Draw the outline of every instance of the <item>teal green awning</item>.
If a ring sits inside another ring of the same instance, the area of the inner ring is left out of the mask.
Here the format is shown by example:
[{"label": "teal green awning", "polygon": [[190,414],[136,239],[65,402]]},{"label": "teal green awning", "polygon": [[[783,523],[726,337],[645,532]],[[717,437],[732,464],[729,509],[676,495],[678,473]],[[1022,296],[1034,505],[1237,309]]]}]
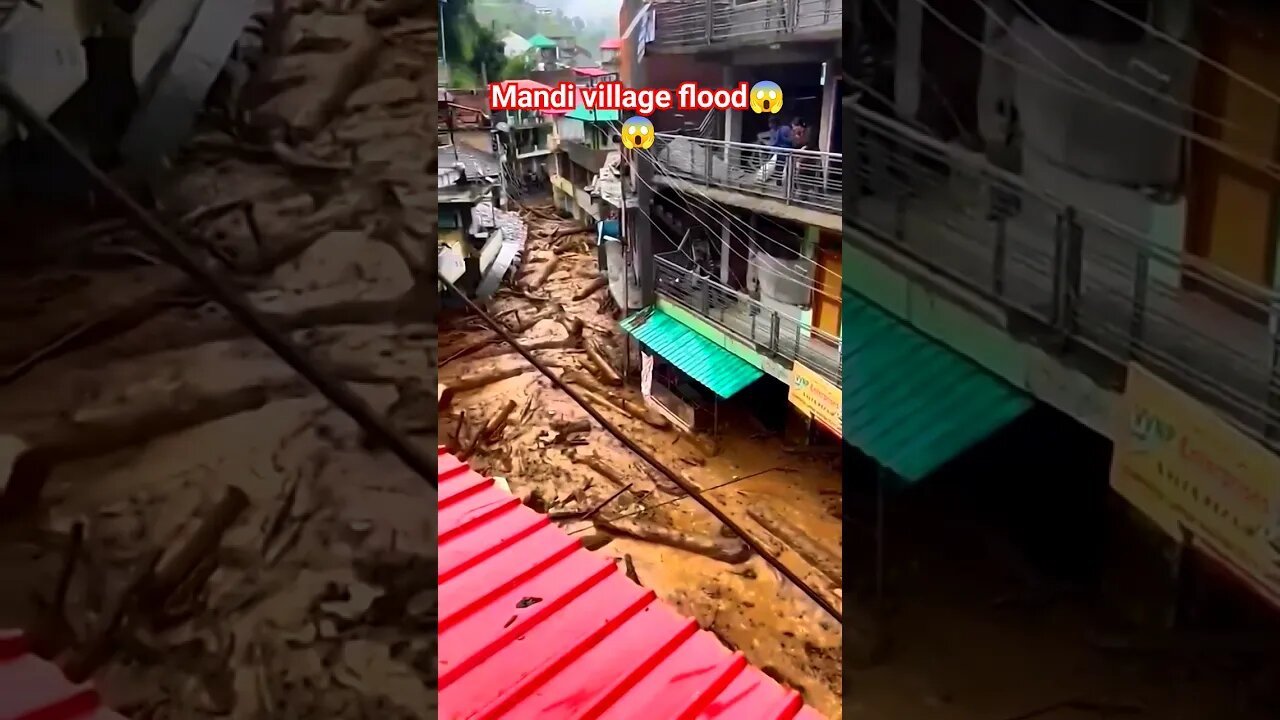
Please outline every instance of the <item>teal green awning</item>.
[{"label": "teal green awning", "polygon": [[845,290],[842,297],[843,347],[842,413],[844,439],[905,480],[918,481],[1021,415],[1033,405],[1028,396],[965,357],[914,330],[860,296]]},{"label": "teal green awning", "polygon": [[584,106],[580,105],[573,110],[567,113],[566,117],[586,122],[616,122],[620,120],[620,113],[618,110],[598,109],[588,109]]},{"label": "teal green awning", "polygon": [[531,47],[540,49],[553,48],[557,47],[557,43],[554,41],[541,34],[537,34],[527,39]]},{"label": "teal green awning", "polygon": [[728,399],[761,376],[762,371],[659,309],[651,308],[636,313],[621,322],[623,329],[662,358],[714,392],[720,399]]}]

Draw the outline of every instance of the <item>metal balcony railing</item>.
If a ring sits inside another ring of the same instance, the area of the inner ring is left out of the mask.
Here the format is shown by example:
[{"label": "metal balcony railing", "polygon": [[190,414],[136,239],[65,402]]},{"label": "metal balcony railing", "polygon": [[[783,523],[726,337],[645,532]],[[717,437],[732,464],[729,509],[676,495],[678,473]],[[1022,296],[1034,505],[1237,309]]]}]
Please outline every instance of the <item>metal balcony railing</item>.
[{"label": "metal balcony railing", "polygon": [[761,303],[708,277],[699,276],[696,270],[687,267],[688,260],[678,253],[655,256],[656,287],[659,294],[712,322],[775,361],[787,363],[798,362],[814,370],[837,386],[841,386],[842,364],[839,339]]},{"label": "metal balcony railing", "polygon": [[845,105],[845,152],[856,164],[844,220],[855,242],[905,257],[1051,331],[1057,339],[1068,339],[1120,364],[1136,359],[1177,387],[1215,408],[1244,431],[1279,450],[1276,430],[1280,423],[1280,345],[1273,320],[1280,303],[1275,291],[1247,283],[1200,260],[1154,244],[1145,235],[1085,209],[1073,207],[976,157],[862,108]]},{"label": "metal balcony railing", "polygon": [[804,40],[826,37],[838,38],[841,32],[842,4],[839,0],[690,0],[686,2],[654,3],[656,25],[654,45],[661,47],[684,47],[727,42],[784,42],[789,39]]},{"label": "metal balcony railing", "polygon": [[703,184],[771,198],[793,205],[836,214],[842,213],[843,195],[843,159],[841,154],[804,150],[782,149],[759,145],[658,133],[653,150],[656,174],[674,176]]}]

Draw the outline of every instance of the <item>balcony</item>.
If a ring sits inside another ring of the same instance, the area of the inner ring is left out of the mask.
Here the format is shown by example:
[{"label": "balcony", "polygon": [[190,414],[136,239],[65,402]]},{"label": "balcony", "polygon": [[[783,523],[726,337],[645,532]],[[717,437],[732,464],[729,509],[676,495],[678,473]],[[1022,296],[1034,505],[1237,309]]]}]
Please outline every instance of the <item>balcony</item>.
[{"label": "balcony", "polygon": [[845,217],[846,239],[882,256],[903,258],[1006,309],[1007,315],[1030,333],[1092,351],[1113,367],[1136,359],[1174,385],[1217,410],[1247,433],[1279,450],[1274,433],[1280,422],[1280,380],[1276,360],[1280,345],[1269,321],[1280,302],[1275,292],[1243,282],[1195,258],[1152,244],[1139,232],[1060,201],[987,163],[862,109],[845,106],[845,132],[856,167]]},{"label": "balcony", "polygon": [[837,0],[691,0],[687,2],[654,3],[655,21],[655,40],[650,44],[658,49],[691,50],[720,44],[738,46],[778,43],[793,41],[838,41],[842,33],[842,3]]},{"label": "balcony", "polygon": [[598,173],[607,160],[610,150],[593,148],[582,140],[562,139],[559,144],[559,148],[565,152],[571,162],[593,174]]},{"label": "balcony", "polygon": [[782,201],[786,204],[838,215],[842,213],[843,195],[843,162],[841,154],[802,150],[786,150],[773,147],[659,133],[654,150],[655,172],[689,180],[701,184]]},{"label": "balcony", "polygon": [[688,261],[682,255],[669,253],[655,257],[655,275],[657,291],[661,296],[705,318],[772,360],[787,365],[797,361],[812,369],[837,386],[841,386],[841,368],[840,340],[802,322],[796,317],[767,306],[710,278],[699,276],[685,265]]}]

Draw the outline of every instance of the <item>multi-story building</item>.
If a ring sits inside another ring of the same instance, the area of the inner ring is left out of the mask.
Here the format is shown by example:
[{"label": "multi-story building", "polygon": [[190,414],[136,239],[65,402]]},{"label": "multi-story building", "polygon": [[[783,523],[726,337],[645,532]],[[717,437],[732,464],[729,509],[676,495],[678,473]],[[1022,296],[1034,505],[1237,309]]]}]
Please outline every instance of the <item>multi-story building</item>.
[{"label": "multi-story building", "polygon": [[943,370],[923,371],[918,344],[903,343],[895,365],[884,350],[861,357],[862,340],[846,338],[846,439],[876,458],[904,457],[901,440],[875,431],[891,394],[916,409],[903,422],[947,443],[933,443],[926,461],[891,469],[917,477],[1040,400],[1114,441],[1111,486],[1173,541],[1200,550],[1274,604],[1280,600],[1280,337],[1277,333],[1277,210],[1280,200],[1280,79],[1280,49],[1257,38],[1280,30],[1280,16],[1253,3],[1225,3],[1224,12],[1191,2],[990,2],[988,12],[970,2],[902,0],[863,3],[851,72],[864,81],[844,108],[845,153],[855,164],[846,191],[843,276],[847,333],[854,325],[851,303],[880,321],[903,324],[965,362],[948,366],[949,381],[933,382]]},{"label": "multi-story building", "polygon": [[586,66],[591,64],[590,54],[584,49],[579,46],[573,36],[561,36],[549,37],[541,34],[537,34],[527,40],[535,54],[535,69],[539,71],[549,71]]},{"label": "multi-story building", "polygon": [[[697,425],[713,406],[765,376],[763,396],[789,397],[806,417],[840,435],[841,339],[840,315],[842,160],[840,151],[839,66],[842,8],[836,0],[737,3],[731,8],[703,1],[644,3],[630,0],[623,5],[618,63],[626,86],[673,89],[690,80],[704,87],[727,87],[769,81],[779,85],[785,98],[780,115],[747,112],[658,112],[650,118],[657,132],[653,148],[629,152],[636,206],[625,218],[648,308],[644,319],[632,318],[623,325],[644,345],[645,394],[683,423]],[[768,145],[769,117],[805,123],[810,142],[802,148]]]},{"label": "multi-story building", "polygon": [[622,43],[621,38],[609,38],[601,42],[599,49],[600,51],[600,67],[607,71],[615,74],[620,73],[619,51]]},{"label": "multi-story building", "polygon": [[[554,204],[562,211],[585,222],[593,223],[607,218],[610,212],[621,208],[621,192],[618,170],[620,159],[617,142],[619,125],[622,119],[618,111],[579,108],[557,116],[554,123],[553,146],[556,151],[551,179]],[[617,80],[617,75],[598,68],[577,68],[572,71],[579,86],[589,87],[601,82]]]}]

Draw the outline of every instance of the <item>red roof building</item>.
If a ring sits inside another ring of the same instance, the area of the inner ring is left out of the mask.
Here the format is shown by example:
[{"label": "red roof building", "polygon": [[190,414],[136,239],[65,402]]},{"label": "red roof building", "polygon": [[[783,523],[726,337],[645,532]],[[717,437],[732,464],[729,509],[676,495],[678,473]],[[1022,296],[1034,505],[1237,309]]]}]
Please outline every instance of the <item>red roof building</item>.
[{"label": "red roof building", "polygon": [[441,448],[439,459],[439,710],[442,720],[567,720],[571,718],[727,720],[818,720],[822,717],[804,705],[801,697],[748,664],[741,653],[729,651],[717,638],[657,599],[653,592],[630,581],[610,558],[586,550],[580,542]]}]

